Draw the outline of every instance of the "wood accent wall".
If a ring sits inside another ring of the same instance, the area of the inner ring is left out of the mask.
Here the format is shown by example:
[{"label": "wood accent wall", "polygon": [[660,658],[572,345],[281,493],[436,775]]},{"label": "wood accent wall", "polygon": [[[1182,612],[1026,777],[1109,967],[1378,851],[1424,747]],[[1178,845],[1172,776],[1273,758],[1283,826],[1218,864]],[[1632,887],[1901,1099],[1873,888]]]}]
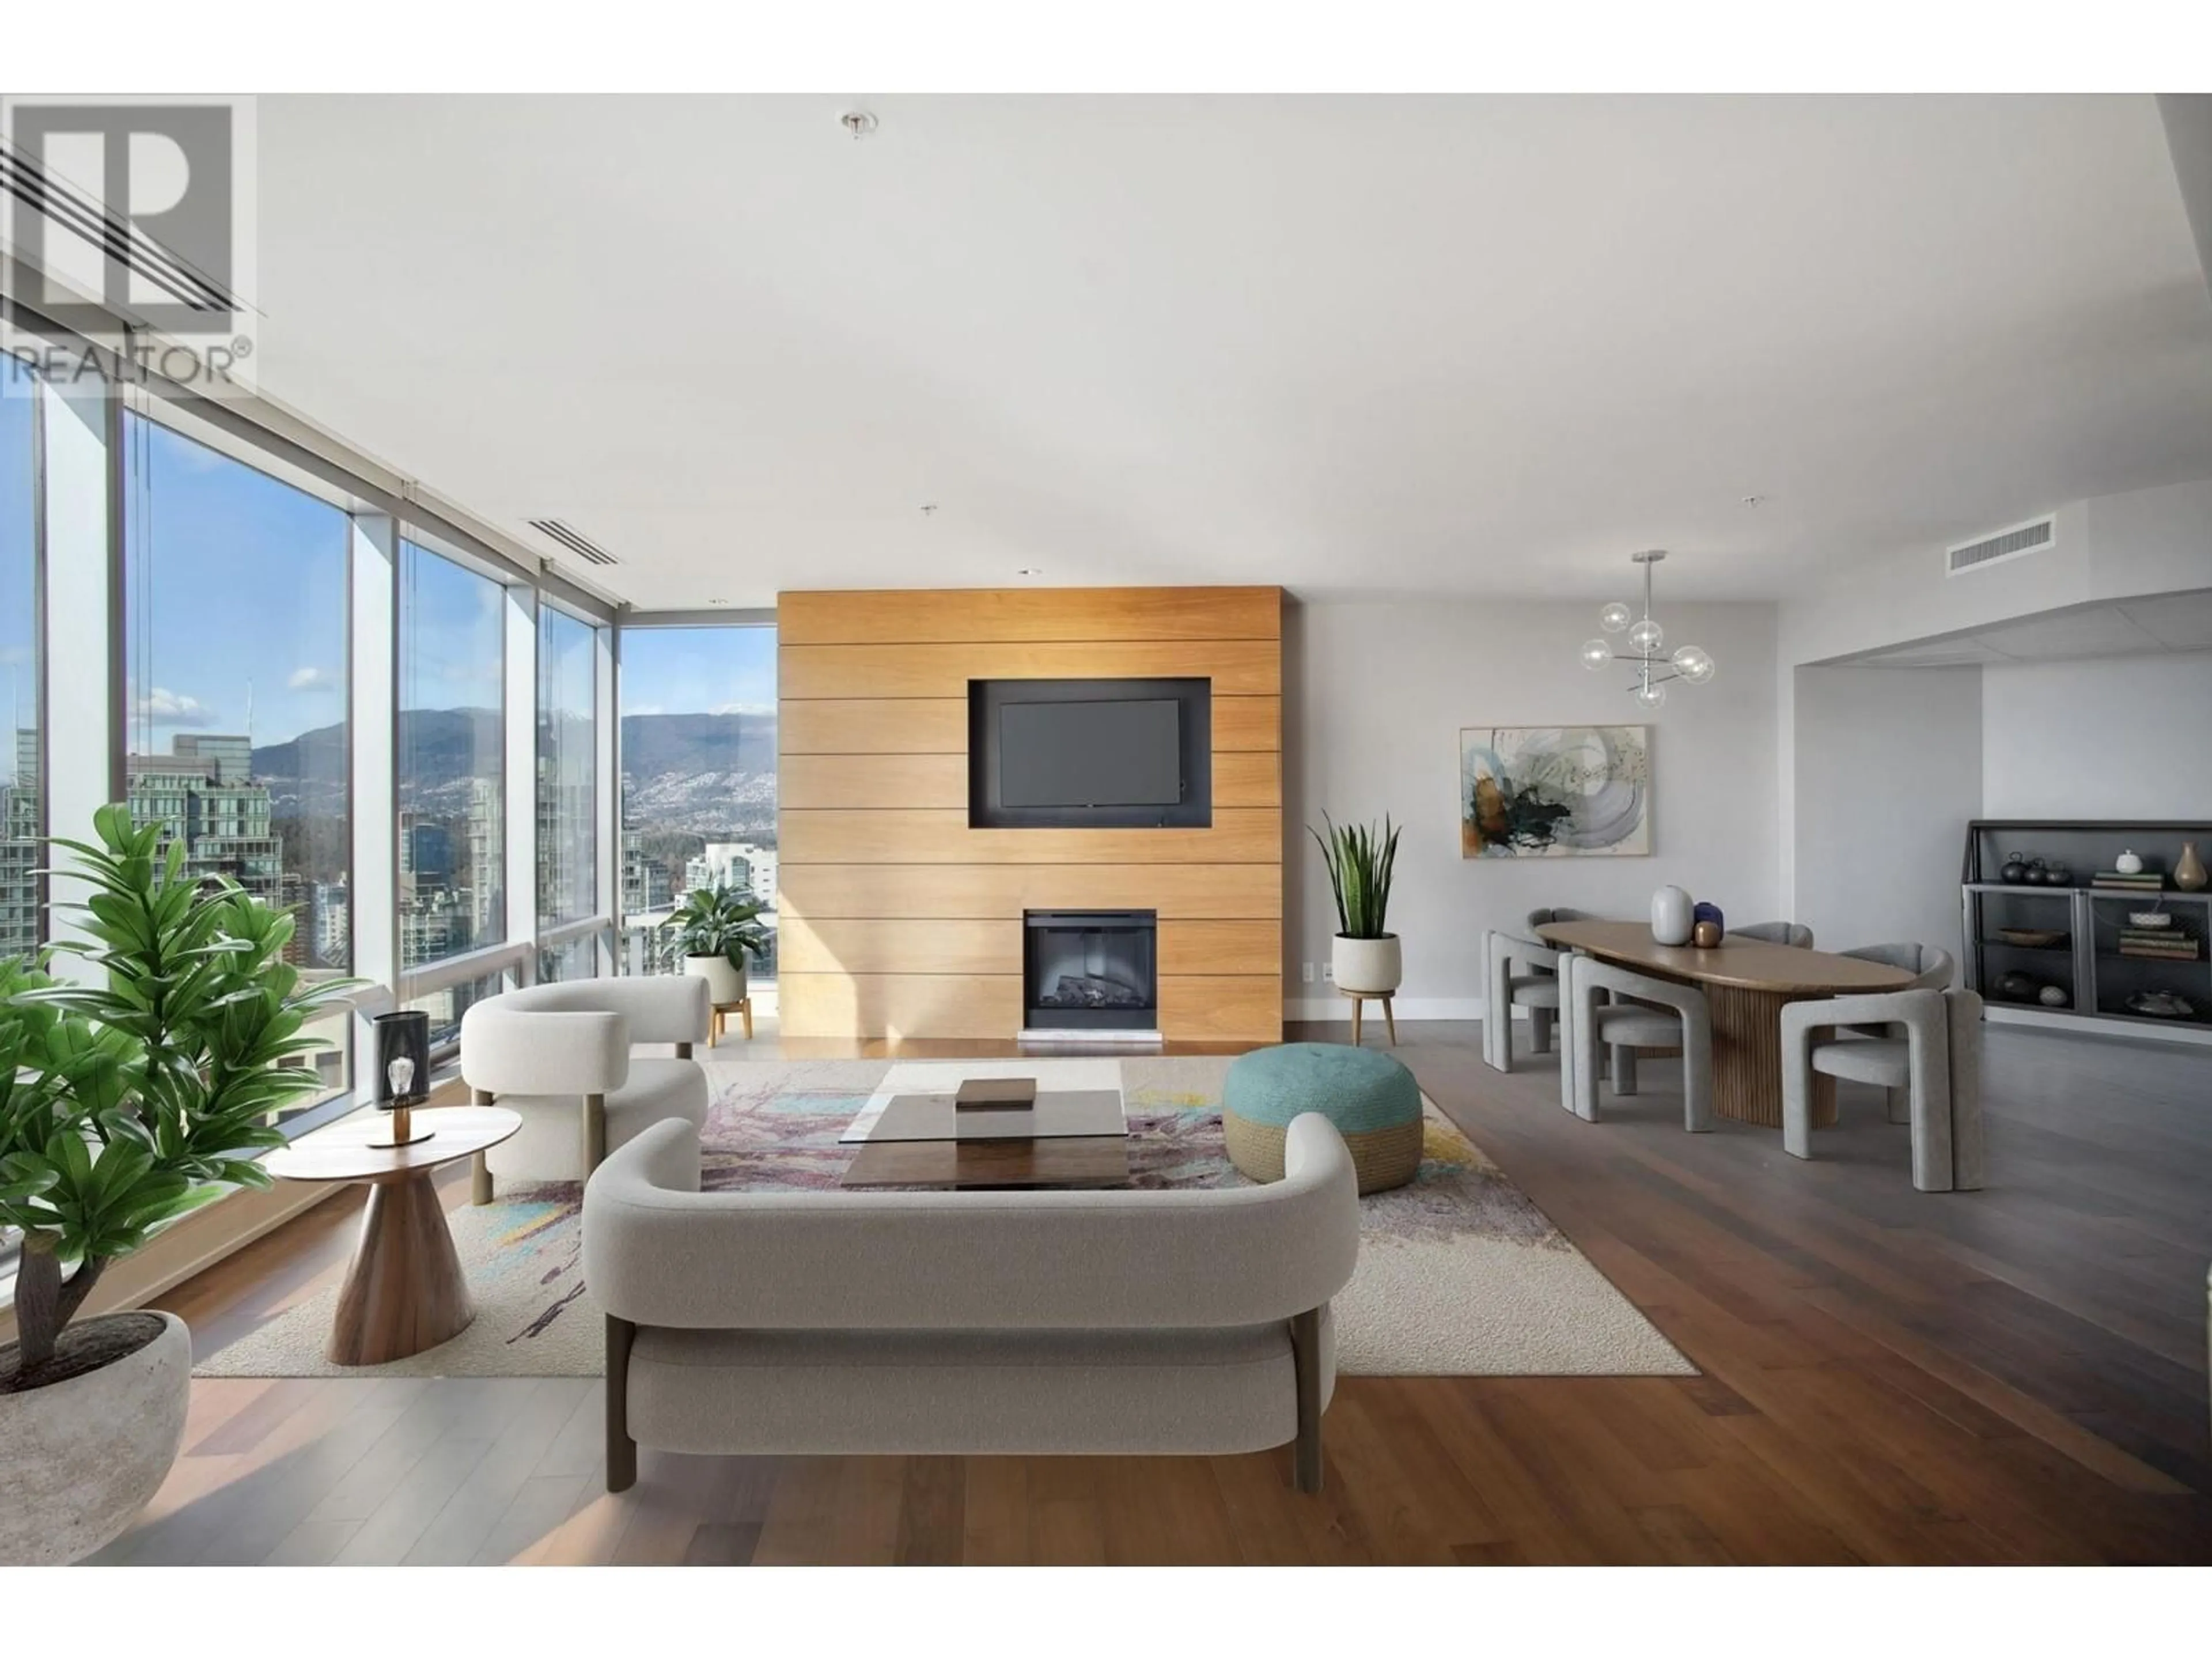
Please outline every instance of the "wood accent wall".
[{"label": "wood accent wall", "polygon": [[[789,1036],[1010,1038],[1020,1030],[1024,910],[1136,908],[1159,913],[1160,1028],[1170,1040],[1280,1040],[1283,878],[1279,591],[1278,587],[791,592],[779,595],[780,1024]],[[968,681],[975,678],[1209,678],[1212,683],[1213,823],[1207,830],[972,830],[968,823]]]}]

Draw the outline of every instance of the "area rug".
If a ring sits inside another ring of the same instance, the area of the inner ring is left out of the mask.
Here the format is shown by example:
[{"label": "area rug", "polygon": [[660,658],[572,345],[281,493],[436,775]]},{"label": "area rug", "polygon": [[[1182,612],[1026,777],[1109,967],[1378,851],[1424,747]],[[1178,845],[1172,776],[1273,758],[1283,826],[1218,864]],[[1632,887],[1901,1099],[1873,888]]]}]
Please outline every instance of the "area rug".
[{"label": "area rug", "polygon": [[[1425,1096],[1425,1157],[1412,1184],[1363,1199],[1361,1258],[1352,1282],[1332,1304],[1341,1375],[1693,1375],[1694,1369],[1514,1185]],[[580,1278],[580,1185],[565,1183],[503,1192],[498,1203],[451,1212],[455,1241],[479,1310],[470,1329],[437,1349],[387,1365],[349,1370],[322,1358],[336,1287],[308,1294],[240,1340],[200,1359],[196,1374],[211,1376],[586,1376],[603,1373],[603,1322]],[[855,1151],[838,1139],[855,1117],[901,1091],[943,1086],[943,1066],[854,1060],[708,1063],[715,1097],[702,1139],[702,1185],[709,1189],[831,1190]],[[1224,1157],[1219,1110],[1227,1056],[1026,1060],[1005,1068],[1037,1076],[1042,1087],[1097,1086],[1100,1066],[1118,1073],[1130,1129],[1133,1184],[1150,1189],[1246,1185]]]}]

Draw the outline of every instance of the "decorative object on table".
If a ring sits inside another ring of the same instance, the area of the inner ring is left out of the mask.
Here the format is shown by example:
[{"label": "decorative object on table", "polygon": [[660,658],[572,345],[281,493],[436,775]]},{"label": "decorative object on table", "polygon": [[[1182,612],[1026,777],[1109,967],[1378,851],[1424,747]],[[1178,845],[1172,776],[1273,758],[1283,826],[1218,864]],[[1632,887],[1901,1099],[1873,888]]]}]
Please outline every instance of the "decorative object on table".
[{"label": "decorative object on table", "polygon": [[255,1154],[283,1143],[274,1114],[322,1086],[317,1071],[295,1061],[327,1044],[301,1035],[307,1022],[337,1006],[358,980],[307,984],[283,958],[295,924],[228,878],[187,873],[182,841],[167,842],[163,822],[136,827],[130,807],[118,802],[94,813],[95,844],[56,840],[72,854],[68,874],[90,893],[80,943],[60,947],[100,970],[83,983],[58,983],[44,971],[48,955],[0,962],[0,1229],[20,1230],[13,1306],[18,1336],[0,1354],[0,1564],[61,1565],[88,1556],[118,1534],[167,1478],[185,1432],[192,1341],[183,1322],[167,1313],[126,1312],[76,1321],[86,1298],[112,1264],[143,1248],[161,1225],[234,1188],[270,1186]]},{"label": "decorative object on table", "polygon": [[2136,929],[2160,929],[2171,927],[2174,921],[2173,913],[2159,910],[2128,912],[2128,919],[2130,925]]},{"label": "decorative object on table", "polygon": [[1645,708],[1657,708],[1666,701],[1666,682],[1678,679],[1697,685],[1711,680],[1717,669],[1712,657],[1700,647],[1685,645],[1663,657],[1664,630],[1650,615],[1654,567],[1668,556],[1663,550],[1653,550],[1631,555],[1632,562],[1642,568],[1644,583],[1643,611],[1639,619],[1627,605],[1614,601],[1601,609],[1599,623],[1607,635],[1625,632],[1628,652],[1617,652],[1609,640],[1596,636],[1584,642],[1579,654],[1585,668],[1600,672],[1618,661],[1632,664],[1636,673],[1629,689],[1636,702]]},{"label": "decorative object on table", "polygon": [[1379,830],[1364,824],[1336,825],[1324,814],[1327,834],[1308,828],[1322,851],[1340,927],[1332,942],[1332,972],[1339,991],[1353,998],[1356,1042],[1362,998],[1381,998],[1395,1042],[1395,1017],[1389,1002],[1403,976],[1400,938],[1387,930],[1387,910],[1400,832],[1387,814]]},{"label": "decorative object on table", "polygon": [[2123,875],[2136,875],[2142,873],[2143,869],[2143,860],[2131,848],[2123,850],[2115,861],[2114,872]]},{"label": "decorative object on table", "polygon": [[2050,871],[2046,860],[2039,856],[2030,860],[2026,878],[2028,884],[2039,885],[2046,884],[2050,879]]},{"label": "decorative object on table", "polygon": [[2000,871],[2000,880],[2006,884],[2022,884],[2027,881],[2028,866],[2024,855],[2015,853],[2008,855]]},{"label": "decorative object on table", "polygon": [[960,1082],[955,1092],[956,1110],[1034,1108],[1036,1099],[1037,1087],[1036,1077],[969,1078]]},{"label": "decorative object on table", "polygon": [[763,953],[772,941],[769,930],[757,920],[763,908],[747,888],[720,884],[694,889],[660,925],[664,931],[672,931],[683,956],[684,973],[708,981],[710,1003],[717,1007],[733,1007],[748,1001],[746,957]]},{"label": "decorative object on table", "polygon": [[[1706,948],[1711,948],[1721,943],[1726,933],[1725,918],[1719,906],[1711,902],[1700,901],[1694,905],[1692,910],[1692,943]],[[1700,936],[1709,925],[1713,936],[1709,939]]]},{"label": "decorative object on table", "polygon": [[379,1014],[370,1021],[374,1035],[374,1075],[377,1109],[390,1114],[388,1135],[368,1144],[380,1148],[402,1147],[428,1138],[432,1130],[416,1130],[413,1123],[412,1109],[427,1102],[429,1075],[429,1023],[427,1011],[403,1010]]},{"label": "decorative object on table", "polygon": [[1284,1143],[1289,1124],[1302,1113],[1317,1112],[1333,1122],[1351,1152],[1362,1195],[1402,1185],[1414,1178],[1423,1152],[1423,1112],[1420,1091],[1411,1073],[1394,1057],[1335,1044],[1306,1042],[1279,1045],[1250,1051],[1231,1060],[1222,1085],[1222,1126],[1226,1154],[1237,1169],[1253,1180],[1268,1183],[1284,1178]]},{"label": "decorative object on table", "polygon": [[2053,860],[2046,866],[2044,879],[2047,885],[2071,885],[2070,866],[2063,860]]},{"label": "decorative object on table", "polygon": [[1463,857],[1639,856],[1650,853],[1649,727],[1640,726],[1463,727],[1461,740],[1461,840]]},{"label": "decorative object on table", "polygon": [[1694,906],[1688,892],[1678,886],[1668,884],[1655,890],[1650,907],[1650,926],[1654,941],[1662,945],[1679,946],[1690,943],[1694,931]]},{"label": "decorative object on table", "polygon": [[2130,1012],[2155,1018],[2191,1018],[2196,1012],[2193,1004],[2172,991],[2139,991],[2127,998],[2124,1005]]},{"label": "decorative object on table", "polygon": [[2182,891],[2194,892],[2205,890],[2209,879],[2206,867],[2198,854],[2194,840],[2185,842],[2173,870],[2173,884]]},{"label": "decorative object on table", "polygon": [[2069,1006],[2070,999],[2067,992],[2062,988],[2054,984],[2045,984],[2038,992],[2037,1000],[2043,1006],[2051,1007],[2063,1007]]},{"label": "decorative object on table", "polygon": [[2065,933],[2050,930],[2002,927],[1996,930],[1999,939],[2005,943],[2025,948],[2045,949],[2063,945],[2069,937]]},{"label": "decorative object on table", "polygon": [[1718,947],[1723,943],[1723,934],[1720,923],[1709,920],[1698,920],[1693,926],[1691,943],[1698,948],[1711,949]]},{"label": "decorative object on table", "polygon": [[2034,1000],[2039,988],[2037,981],[2026,973],[2015,970],[2001,975],[1996,982],[1996,988],[2000,995],[2010,1000],[2025,1001]]}]

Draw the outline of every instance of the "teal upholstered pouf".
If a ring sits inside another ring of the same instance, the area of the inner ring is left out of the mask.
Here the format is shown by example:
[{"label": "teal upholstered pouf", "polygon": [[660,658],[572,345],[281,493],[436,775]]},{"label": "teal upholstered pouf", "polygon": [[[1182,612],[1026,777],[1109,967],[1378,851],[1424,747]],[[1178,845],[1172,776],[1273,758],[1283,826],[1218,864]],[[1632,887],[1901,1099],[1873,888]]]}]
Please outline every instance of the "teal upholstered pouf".
[{"label": "teal upholstered pouf", "polygon": [[1411,1181],[1419,1164],[1422,1144],[1421,1094],[1411,1073],[1395,1059],[1375,1051],[1327,1043],[1293,1043],[1254,1050],[1233,1060],[1226,1075],[1222,1108],[1227,1156],[1239,1170],[1254,1180],[1270,1182],[1284,1176],[1284,1138],[1289,1122],[1304,1112],[1319,1112],[1334,1123],[1352,1152],[1362,1194]]}]

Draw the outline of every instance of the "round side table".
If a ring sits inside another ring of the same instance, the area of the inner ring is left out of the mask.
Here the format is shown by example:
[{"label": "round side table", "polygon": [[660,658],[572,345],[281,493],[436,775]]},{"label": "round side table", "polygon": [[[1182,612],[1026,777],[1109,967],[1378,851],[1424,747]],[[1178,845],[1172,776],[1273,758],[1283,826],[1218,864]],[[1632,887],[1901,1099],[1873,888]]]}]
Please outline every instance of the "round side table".
[{"label": "round side table", "polygon": [[312,1133],[266,1156],[262,1166],[280,1180],[362,1184],[369,1188],[356,1246],[338,1300],[325,1355],[334,1364],[350,1366],[380,1364],[410,1356],[447,1341],[469,1326],[475,1311],[432,1176],[434,1169],[496,1145],[517,1133],[522,1121],[514,1111],[495,1107],[457,1106],[415,1110],[412,1121],[429,1136],[401,1148],[370,1145],[391,1133],[390,1118],[383,1113],[367,1114]]}]

